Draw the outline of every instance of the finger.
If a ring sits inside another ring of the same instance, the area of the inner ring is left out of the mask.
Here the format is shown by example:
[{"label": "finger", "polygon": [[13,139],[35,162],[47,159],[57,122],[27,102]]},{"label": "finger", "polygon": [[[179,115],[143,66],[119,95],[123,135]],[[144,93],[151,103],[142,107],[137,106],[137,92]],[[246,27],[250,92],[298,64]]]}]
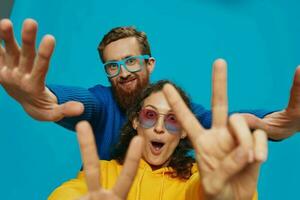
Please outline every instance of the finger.
[{"label": "finger", "polygon": [[300,65],[299,65],[296,70],[294,77],[293,84],[290,93],[290,97],[288,105],[287,111],[292,110],[298,109],[296,110],[300,111]]},{"label": "finger", "polygon": [[[188,135],[190,139],[193,143],[198,139],[199,134],[204,133],[204,129],[200,124],[193,114],[182,99],[176,89],[170,84],[166,84],[163,88],[163,92],[167,100],[184,130]],[[194,144],[194,148],[198,145]]]},{"label": "finger", "polygon": [[79,198],[75,199],[78,200],[91,200],[89,195],[84,195],[86,196],[83,196]]},{"label": "finger", "polygon": [[255,130],[253,134],[254,136],[254,150],[255,160],[259,162],[265,162],[267,160],[268,150],[268,144],[267,135],[264,131],[260,130]]},{"label": "finger", "polygon": [[0,41],[0,82],[1,80],[1,70],[5,65],[5,55],[4,57],[5,53],[4,49],[1,44],[1,39]]},{"label": "finger", "polygon": [[99,167],[100,167],[99,163],[99,159],[95,142],[92,129],[90,125],[87,121],[80,121],[76,126],[76,128],[78,139],[80,145],[80,149],[83,162],[86,181],[89,192],[93,193],[100,189],[101,188],[100,181],[100,176]]},{"label": "finger", "polygon": [[126,199],[129,191],[134,180],[139,164],[142,154],[143,144],[143,140],[141,137],[137,136],[132,139],[132,140],[129,147],[123,167],[122,171],[113,189],[113,190],[120,198],[121,199]]},{"label": "finger", "polygon": [[89,195],[89,200],[96,200],[109,199],[110,200],[110,198],[103,198],[103,196],[105,196],[102,192],[102,190],[99,190],[95,192],[89,192],[88,197]]},{"label": "finger", "polygon": [[246,113],[242,113],[240,114],[246,121],[246,122],[250,129],[261,129],[265,131],[267,131],[268,126],[267,125],[263,120],[259,118],[252,114]]},{"label": "finger", "polygon": [[34,66],[32,70],[32,76],[31,76],[33,80],[36,84],[40,84],[43,83],[44,85],[46,75],[48,71],[50,59],[54,49],[55,44],[55,40],[53,36],[49,35],[46,35],[42,40],[38,50],[38,53],[37,58],[34,64]]},{"label": "finger", "polygon": [[0,38],[4,40],[5,45],[6,59],[6,63],[8,67],[15,67],[18,65],[20,53],[19,47],[14,36],[13,30],[13,26],[10,20],[8,19],[4,19],[0,21]]},{"label": "finger", "polygon": [[22,72],[30,72],[32,68],[34,63],[35,53],[35,44],[37,29],[37,24],[34,20],[30,19],[28,19],[24,21],[22,31],[22,44],[20,61],[19,65]]},{"label": "finger", "polygon": [[1,38],[0,40],[0,84],[1,84],[3,80],[2,75],[2,71],[1,71],[5,65],[5,60],[4,53],[5,55],[4,50],[1,44]]},{"label": "finger", "polygon": [[234,114],[230,116],[229,120],[230,126],[232,129],[233,134],[236,138],[239,144],[240,145],[249,152],[249,162],[253,162],[254,158],[253,144],[253,140],[252,135],[247,125],[245,120],[241,115],[237,114]]},{"label": "finger", "polygon": [[217,194],[222,190],[224,189],[224,186],[227,181],[232,177],[238,173],[247,165],[248,161],[248,154],[246,149],[245,149],[241,146],[239,146],[239,147],[235,149],[222,161],[217,169],[211,174],[206,178],[203,180],[205,185],[205,189],[207,193],[213,195]]},{"label": "finger", "polygon": [[84,109],[84,105],[80,102],[72,101],[68,101],[70,102],[66,102],[63,106],[62,112],[64,117],[73,117],[78,116],[83,113]]},{"label": "finger", "polygon": [[4,58],[6,58],[4,56],[5,52],[1,44],[1,40],[0,43],[0,70],[2,66],[3,67],[5,62]]},{"label": "finger", "polygon": [[52,122],[53,121],[58,121],[62,119],[62,118],[69,117],[73,117],[78,116],[82,114],[84,110],[84,105],[80,102],[72,101],[70,101],[63,104],[61,104],[52,110],[54,111],[49,115],[53,115],[51,116],[49,116]]},{"label": "finger", "polygon": [[226,60],[219,59],[214,62],[213,67],[213,81],[212,86],[213,84],[212,99],[212,121],[213,127],[219,128],[220,127],[225,127],[227,124],[228,107],[227,86],[227,65],[225,61]]}]

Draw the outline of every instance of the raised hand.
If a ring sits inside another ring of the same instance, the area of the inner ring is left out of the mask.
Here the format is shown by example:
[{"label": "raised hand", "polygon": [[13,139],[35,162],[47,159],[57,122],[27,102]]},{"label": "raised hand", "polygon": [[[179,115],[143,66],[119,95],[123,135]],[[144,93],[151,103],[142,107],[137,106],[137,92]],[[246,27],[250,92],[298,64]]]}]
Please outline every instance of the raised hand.
[{"label": "raised hand", "polygon": [[212,128],[208,130],[204,129],[184,103],[174,88],[170,85],[166,85],[163,90],[169,103],[190,139],[194,147],[202,184],[207,199],[214,200],[252,199],[255,195],[260,165],[262,161],[266,160],[267,156],[267,140],[266,135],[263,131],[257,130],[252,135],[244,119],[238,115],[231,116],[228,123],[227,83],[226,64],[224,60],[218,60],[214,63],[213,70],[213,86],[212,105],[213,119]]},{"label": "raised hand", "polygon": [[37,29],[37,23],[31,19],[24,20],[22,31],[22,47],[19,46],[14,36],[12,22],[7,19],[0,20],[0,41],[4,40],[5,47],[0,46],[0,83],[9,95],[21,104],[26,112],[32,117],[38,120],[49,121],[58,121],[64,117],[80,115],[83,111],[83,104],[76,102],[68,102],[62,105],[58,105],[56,96],[45,86],[45,80],[49,65],[50,60],[54,49],[55,43],[54,37],[50,35],[45,35],[40,44],[38,51],[35,50],[35,44]]},{"label": "raised hand", "polygon": [[82,121],[84,122],[79,122],[76,128],[78,135],[78,139],[80,146],[81,154],[83,162],[86,181],[88,189],[88,194],[79,200],[125,200],[135,177],[142,154],[143,143],[143,139],[138,136],[134,137],[131,142],[129,147],[122,171],[114,187],[110,190],[106,190],[101,187],[100,180],[101,175],[99,168],[99,160],[93,134],[91,127],[88,122]]},{"label": "raised hand", "polygon": [[300,131],[300,66],[298,66],[295,73],[292,88],[291,86],[290,96],[287,108],[277,112],[274,112],[268,115],[261,119],[251,114],[244,114],[243,116],[246,118],[247,122],[251,128],[257,128],[265,130],[267,133],[269,138],[276,140],[285,139]]}]

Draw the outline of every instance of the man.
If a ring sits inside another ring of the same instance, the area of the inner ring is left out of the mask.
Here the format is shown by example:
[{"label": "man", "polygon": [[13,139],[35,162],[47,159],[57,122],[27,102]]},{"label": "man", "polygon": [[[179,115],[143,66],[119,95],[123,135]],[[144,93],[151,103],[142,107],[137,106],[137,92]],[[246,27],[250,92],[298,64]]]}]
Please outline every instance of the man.
[{"label": "man", "polygon": [[[13,33],[12,23],[7,19],[0,21],[0,34],[5,43],[5,48],[1,47],[0,52],[0,82],[8,94],[19,102],[30,116],[38,120],[47,121],[55,121],[67,128],[73,130],[76,123],[80,120],[88,120],[91,124],[95,133],[99,154],[102,159],[109,159],[110,150],[111,146],[115,144],[118,139],[119,130],[122,125],[125,118],[125,110],[131,103],[142,88],[149,83],[149,77],[155,66],[155,59],[151,57],[150,49],[146,35],[131,28],[118,28],[114,29],[105,36],[99,47],[100,56],[105,64],[106,72],[113,87],[106,87],[99,85],[87,90],[79,88],[58,86],[50,86],[49,88],[45,86],[45,79],[49,65],[50,59],[54,49],[54,40],[53,36],[47,35],[43,38],[37,52],[35,50],[35,41],[37,29],[37,24],[34,20],[28,19],[24,21],[22,32],[22,48],[18,46]],[[250,127],[264,129],[268,134],[268,138],[276,140],[286,138],[300,130],[300,67],[296,72],[289,103],[287,108],[281,111],[269,114],[263,111],[253,111],[252,114],[244,114]],[[204,127],[207,128],[211,126],[211,111],[205,110],[201,105],[193,104],[193,112]],[[217,60],[213,65],[223,65],[226,63],[222,60]],[[136,62],[135,67],[131,66],[132,62]],[[262,120],[257,117],[264,117]]]}]

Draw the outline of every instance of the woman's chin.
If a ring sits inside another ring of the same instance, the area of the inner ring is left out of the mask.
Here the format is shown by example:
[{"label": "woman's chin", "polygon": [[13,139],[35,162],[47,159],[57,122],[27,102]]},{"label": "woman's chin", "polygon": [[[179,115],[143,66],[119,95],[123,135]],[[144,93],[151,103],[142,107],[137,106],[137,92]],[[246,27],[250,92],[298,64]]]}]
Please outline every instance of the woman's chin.
[{"label": "woman's chin", "polygon": [[153,170],[158,169],[162,167],[164,167],[168,166],[169,162],[168,160],[154,159],[150,159],[145,161],[151,166]]}]

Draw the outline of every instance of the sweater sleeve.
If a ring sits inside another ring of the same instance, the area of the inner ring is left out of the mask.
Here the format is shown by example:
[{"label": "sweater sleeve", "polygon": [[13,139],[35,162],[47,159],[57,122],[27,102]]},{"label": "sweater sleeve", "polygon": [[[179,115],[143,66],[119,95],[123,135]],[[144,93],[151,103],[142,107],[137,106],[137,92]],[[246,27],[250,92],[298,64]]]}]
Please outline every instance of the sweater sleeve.
[{"label": "sweater sleeve", "polygon": [[63,119],[57,122],[56,123],[70,130],[74,131],[76,123],[82,120],[86,120],[88,121],[94,126],[101,111],[103,106],[103,103],[96,99],[96,98],[92,92],[88,89],[86,89],[78,87],[72,87],[56,85],[49,85],[47,86],[56,96],[58,100],[58,104],[62,104],[69,101],[77,101],[83,103],[84,107],[84,112],[80,116],[76,117],[63,118]]}]

